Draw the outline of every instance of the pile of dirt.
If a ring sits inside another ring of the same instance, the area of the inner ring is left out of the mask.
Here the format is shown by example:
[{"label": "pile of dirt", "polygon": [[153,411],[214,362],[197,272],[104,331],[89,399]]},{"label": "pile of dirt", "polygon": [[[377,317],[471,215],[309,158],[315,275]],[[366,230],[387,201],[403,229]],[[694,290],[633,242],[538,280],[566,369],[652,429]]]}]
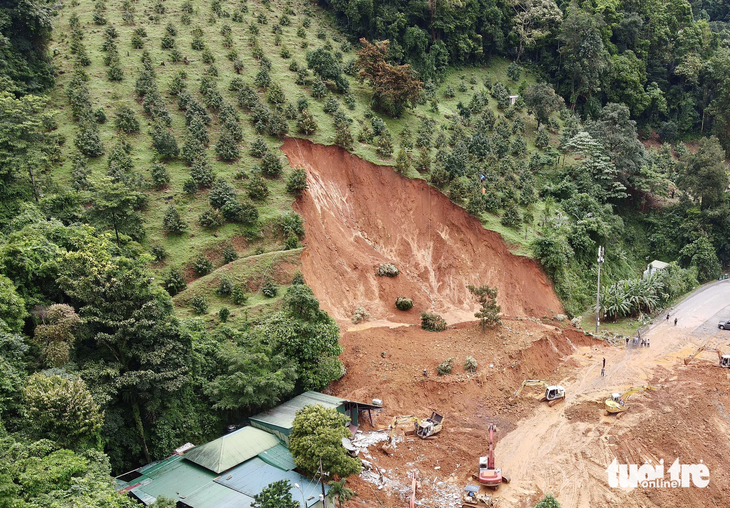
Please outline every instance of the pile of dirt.
[{"label": "pile of dirt", "polygon": [[[477,304],[467,288],[467,284],[496,286],[499,290],[498,302],[506,316],[551,316],[562,311],[562,306],[546,276],[534,260],[513,255],[499,234],[484,229],[480,222],[424,181],[409,179],[395,173],[390,167],[378,166],[361,159],[336,146],[317,145],[305,140],[287,139],[282,148],[292,167],[307,169],[308,189],[297,201],[295,208],[305,218],[306,248],[302,256],[303,274],[325,310],[341,322],[348,321],[357,305],[362,305],[374,319],[402,323],[418,323],[420,311],[437,312],[450,323],[472,320]],[[396,278],[378,277],[375,273],[378,266],[388,262],[394,263],[401,272]],[[393,304],[399,295],[414,299],[414,308],[406,312],[398,311]]]},{"label": "pile of dirt", "polygon": [[[444,415],[444,431],[426,441],[407,433],[393,455],[388,455],[375,447],[370,447],[368,459],[378,471],[384,470],[384,487],[353,478],[347,480],[358,493],[358,498],[347,506],[371,506],[379,501],[385,506],[402,506],[410,485],[407,475],[417,468],[421,482],[418,499],[430,506],[461,506],[450,500],[469,482],[474,482],[471,476],[477,469],[479,457],[487,453],[487,435],[490,422],[497,425],[497,441],[513,430],[521,419],[530,415],[542,405],[536,400],[543,394],[540,389],[528,390],[518,399],[513,393],[525,378],[535,377],[558,383],[572,370],[569,363],[561,363],[560,359],[577,351],[572,343],[580,341],[584,334],[534,320],[506,320],[500,329],[483,332],[476,322],[463,323],[439,333],[427,332],[415,326],[368,328],[345,332],[340,340],[345,352],[341,357],[347,369],[347,375],[330,386],[330,393],[347,399],[367,402],[374,398],[383,400],[385,410],[373,414],[373,424],[361,419],[363,431],[386,429],[395,416],[413,415],[424,418],[434,411]],[[435,368],[442,360],[454,357],[454,367],[451,374],[438,377]],[[477,372],[471,373],[464,370],[465,356],[473,356],[478,362]],[[568,332],[575,340],[568,339]]]}]

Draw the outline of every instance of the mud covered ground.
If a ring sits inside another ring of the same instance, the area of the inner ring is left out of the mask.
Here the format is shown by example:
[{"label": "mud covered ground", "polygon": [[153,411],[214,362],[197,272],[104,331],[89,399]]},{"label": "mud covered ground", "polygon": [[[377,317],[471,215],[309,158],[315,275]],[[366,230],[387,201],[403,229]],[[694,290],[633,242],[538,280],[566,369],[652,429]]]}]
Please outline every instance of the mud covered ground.
[{"label": "mud covered ground", "polygon": [[[435,508],[461,506],[460,493],[477,469],[479,456],[486,454],[488,424],[497,424],[496,463],[513,479],[493,493],[500,507],[529,507],[547,493],[553,493],[564,507],[695,507],[730,506],[730,442],[730,371],[715,366],[716,358],[706,353],[687,366],[681,362],[701,344],[727,349],[724,337],[711,322],[728,309],[730,285],[710,285],[705,293],[672,310],[680,326],[662,320],[645,335],[651,338],[651,348],[613,347],[553,318],[563,310],[545,275],[534,261],[512,255],[499,235],[484,230],[480,223],[422,181],[404,179],[389,168],[366,163],[342,150],[291,138],[282,147],[292,166],[307,169],[309,188],[295,205],[305,219],[306,237],[302,261],[304,277],[322,304],[341,324],[346,375],[328,388],[329,393],[361,402],[382,399],[385,409],[362,423],[363,432],[383,432],[395,416],[414,415],[423,418],[435,410],[444,416],[444,431],[426,440],[399,431],[396,451],[387,455],[374,444],[361,454],[371,469],[347,482],[358,494],[347,506],[407,507],[413,473],[418,475],[417,505]],[[682,464],[705,463],[711,472],[708,488],[610,488],[606,469],[614,459],[626,464],[664,461],[666,470],[678,457]],[[496,284],[504,316],[503,327],[483,332],[472,316],[476,306],[466,284]],[[523,379],[540,379],[566,387],[566,400],[552,407],[538,401],[542,389],[526,389],[518,399],[513,395]],[[632,396],[622,417],[604,415],[603,402],[611,393],[646,384],[659,388]],[[441,313],[452,326],[438,334],[418,328],[420,310]],[[376,266],[391,261],[402,270],[397,278],[375,277]],[[393,307],[396,296],[411,296],[415,304],[413,310],[401,313]],[[359,304],[371,313],[371,319],[355,326],[348,320]],[[453,356],[455,369],[447,376],[437,376],[436,365]],[[468,374],[463,367],[467,355],[478,359],[478,371]],[[600,376],[603,357],[607,362],[605,376]]]}]

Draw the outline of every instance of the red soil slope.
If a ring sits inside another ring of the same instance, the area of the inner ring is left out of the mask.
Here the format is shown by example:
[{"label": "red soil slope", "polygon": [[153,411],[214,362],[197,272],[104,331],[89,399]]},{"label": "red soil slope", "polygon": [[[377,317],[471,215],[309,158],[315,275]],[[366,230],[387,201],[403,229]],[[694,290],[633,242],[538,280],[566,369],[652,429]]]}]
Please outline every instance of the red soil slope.
[{"label": "red soil slope", "polygon": [[[371,314],[371,319],[405,323],[417,323],[421,311],[437,312],[450,323],[474,319],[473,314],[477,306],[466,285],[488,284],[499,288],[498,301],[505,316],[551,316],[563,309],[546,276],[532,259],[512,255],[499,234],[485,230],[480,222],[423,181],[408,179],[397,174],[389,167],[378,166],[358,158],[335,146],[317,145],[305,140],[287,139],[282,148],[292,167],[307,169],[309,188],[294,206],[305,219],[306,237],[302,260],[304,277],[315,293],[323,308],[341,322],[350,319],[356,306],[361,305]],[[396,278],[376,277],[375,271],[379,264],[393,262],[401,272]],[[393,304],[398,295],[413,298],[414,308],[407,312],[398,311]]]}]

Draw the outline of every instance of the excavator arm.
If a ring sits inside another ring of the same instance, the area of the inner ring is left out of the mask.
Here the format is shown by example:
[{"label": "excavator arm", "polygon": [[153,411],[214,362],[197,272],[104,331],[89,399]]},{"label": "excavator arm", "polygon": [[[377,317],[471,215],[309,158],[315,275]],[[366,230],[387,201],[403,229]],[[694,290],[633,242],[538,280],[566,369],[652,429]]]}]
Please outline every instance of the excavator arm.
[{"label": "excavator arm", "polygon": [[629,390],[628,390],[622,394],[621,398],[625,401],[631,396],[636,393],[638,393],[642,392],[646,390],[654,390],[657,388],[656,387],[649,385],[642,385],[644,386],[635,387]]},{"label": "excavator arm", "polygon": [[708,351],[717,352],[720,363],[722,363],[722,358],[723,352],[718,349],[714,348],[710,348],[705,345],[703,345],[696,350],[693,354],[683,360],[685,365],[687,365],[701,353],[704,351]]},{"label": "excavator arm", "polygon": [[549,386],[547,382],[539,380],[524,380],[520,387],[514,394],[515,397],[519,396],[524,388],[528,386],[543,386],[541,387],[546,388]]}]

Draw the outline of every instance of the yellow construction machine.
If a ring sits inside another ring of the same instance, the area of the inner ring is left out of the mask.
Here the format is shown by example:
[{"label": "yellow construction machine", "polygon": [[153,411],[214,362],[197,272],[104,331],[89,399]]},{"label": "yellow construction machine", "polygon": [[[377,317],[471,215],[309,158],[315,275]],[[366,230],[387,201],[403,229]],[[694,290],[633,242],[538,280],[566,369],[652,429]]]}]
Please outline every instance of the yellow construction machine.
[{"label": "yellow construction machine", "polygon": [[704,351],[708,351],[717,353],[719,360],[719,367],[730,368],[730,355],[723,354],[721,350],[704,345],[699,347],[696,352],[691,355],[683,360],[685,365],[689,365],[690,362],[698,355]]},{"label": "yellow construction machine", "polygon": [[543,386],[545,389],[545,394],[539,401],[548,401],[548,405],[551,407],[565,398],[565,389],[559,385],[549,385],[547,382],[539,380],[525,380],[514,394],[515,398],[519,396],[525,387],[538,386]]},{"label": "yellow construction machine", "polygon": [[414,431],[417,436],[424,439],[439,433],[443,427],[443,416],[433,411],[431,416],[425,419],[421,419],[415,416],[408,416],[394,417],[389,428],[388,439],[382,447],[386,453],[391,454],[395,451],[395,440],[399,426],[404,424],[413,422],[414,426]]},{"label": "yellow construction machine", "polygon": [[605,400],[605,407],[606,415],[613,414],[617,414],[619,415],[626,411],[626,402],[631,395],[648,390],[655,390],[657,387],[649,385],[634,387],[622,393],[612,393],[610,397]]}]

